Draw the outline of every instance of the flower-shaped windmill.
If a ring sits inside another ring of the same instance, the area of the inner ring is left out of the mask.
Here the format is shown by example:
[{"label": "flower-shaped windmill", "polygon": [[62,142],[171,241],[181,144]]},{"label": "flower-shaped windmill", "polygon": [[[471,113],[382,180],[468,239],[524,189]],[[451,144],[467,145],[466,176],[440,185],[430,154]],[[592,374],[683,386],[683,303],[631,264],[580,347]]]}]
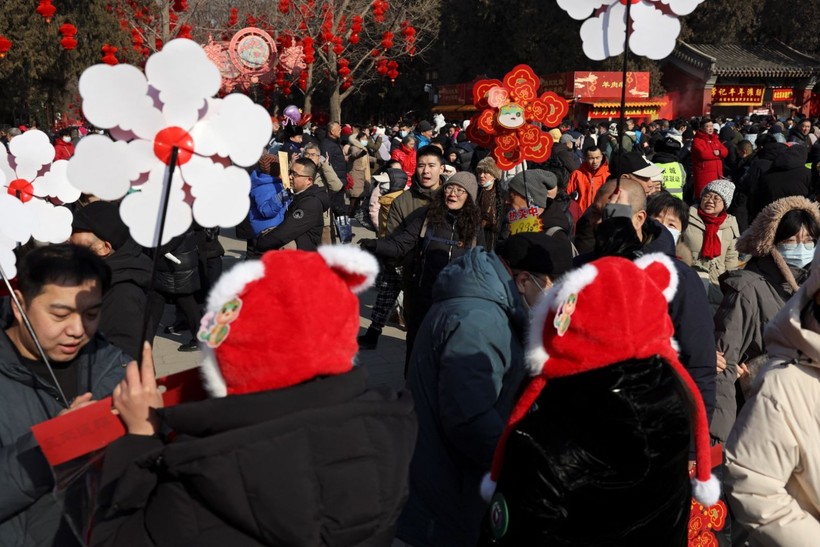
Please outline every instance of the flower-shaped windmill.
[{"label": "flower-shaped windmill", "polygon": [[567,101],[552,92],[546,92],[539,96],[540,80],[528,65],[517,65],[502,80],[480,80],[473,86],[473,102],[476,107],[483,110],[473,117],[468,128],[468,135],[472,141],[491,150],[498,166],[504,170],[509,170],[525,160],[540,162],[546,161],[550,155],[553,142],[550,135],[531,122],[539,122],[548,127],[556,127],[568,112]]},{"label": "flower-shaped windmill", "polygon": [[0,185],[5,190],[0,193],[0,265],[9,279],[16,277],[16,261],[13,251],[17,244],[25,244],[31,238],[41,242],[62,243],[71,236],[72,215],[69,209],[54,204],[75,202],[81,194],[69,182],[66,175],[68,162],[64,160],[54,161],[55,151],[46,134],[38,130],[30,130],[14,138],[9,145],[11,154],[7,154],[5,147],[0,146]]},{"label": "flower-shaped windmill", "polygon": [[[85,71],[78,82],[84,115],[95,126],[109,130],[111,136],[93,135],[81,140],[68,167],[68,178],[76,188],[106,200],[123,199],[119,212],[135,240],[143,246],[155,247],[159,220],[168,207],[161,244],[187,231],[193,217],[203,227],[233,226],[242,221],[249,208],[250,178],[244,169],[257,161],[270,137],[272,126],[268,113],[244,95],[233,94],[221,99],[211,98],[218,92],[221,81],[220,72],[199,45],[188,39],[176,39],[146,61],[145,73],[130,65],[95,65]],[[167,204],[162,187],[169,173],[173,173]],[[174,148],[177,152],[176,161],[172,162]]]},{"label": "flower-shaped windmill", "polygon": [[582,25],[580,30],[585,55],[593,60],[601,60],[624,53],[624,37],[626,29],[626,3],[631,2],[630,16],[632,31],[629,40],[630,50],[635,54],[657,60],[665,58],[673,52],[681,28],[678,17],[690,14],[703,0],[557,0],[559,6],[576,20],[586,20]]}]

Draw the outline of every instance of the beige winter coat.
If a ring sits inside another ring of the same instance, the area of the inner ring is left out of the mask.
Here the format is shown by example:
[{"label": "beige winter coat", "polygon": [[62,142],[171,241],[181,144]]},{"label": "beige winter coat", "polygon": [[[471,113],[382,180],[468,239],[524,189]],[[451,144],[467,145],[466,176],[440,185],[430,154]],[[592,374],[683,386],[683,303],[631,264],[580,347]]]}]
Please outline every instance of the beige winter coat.
[{"label": "beige winter coat", "polygon": [[820,253],[816,253],[808,280],[765,329],[764,337],[770,359],[755,383],[753,395],[744,407],[726,444],[726,488],[737,521],[752,531],[752,546],[816,547],[820,541],[820,425],[820,324],[813,315],[811,301],[820,288]]},{"label": "beige winter coat", "polygon": [[361,197],[365,189],[371,178],[370,160],[366,147],[363,146],[351,136],[349,143],[350,166],[349,175],[353,182],[353,187],[348,190],[349,197],[354,198]]},{"label": "beige winter coat", "polygon": [[739,265],[738,254],[735,245],[740,233],[736,218],[729,214],[717,232],[721,242],[721,254],[713,259],[704,259],[701,255],[701,251],[705,234],[705,224],[698,214],[698,207],[691,207],[689,214],[689,224],[681,239],[690,250],[693,256],[692,266],[700,275],[706,285],[710,303],[716,306],[720,304],[721,296],[718,279],[724,272],[737,269]]}]

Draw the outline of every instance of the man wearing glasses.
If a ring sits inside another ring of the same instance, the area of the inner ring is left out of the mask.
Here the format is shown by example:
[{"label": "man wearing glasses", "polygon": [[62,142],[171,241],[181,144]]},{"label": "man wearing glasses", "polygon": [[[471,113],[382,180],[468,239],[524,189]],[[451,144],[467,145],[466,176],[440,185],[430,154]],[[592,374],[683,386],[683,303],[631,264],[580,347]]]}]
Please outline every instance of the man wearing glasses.
[{"label": "man wearing glasses", "polygon": [[[328,192],[329,196],[343,189],[343,185],[327,158],[321,154],[321,149],[316,143],[307,143],[304,148],[302,154],[306,158],[310,159],[317,166],[317,174],[314,178],[314,184],[324,188]],[[330,210],[326,210],[323,216],[322,244],[331,244],[332,240],[331,233],[332,220]]]},{"label": "man wearing glasses", "polygon": [[278,226],[260,234],[255,247],[262,252],[281,248],[294,241],[297,249],[311,251],[316,250],[321,241],[323,225],[323,214],[329,209],[330,200],[326,190],[314,184],[318,169],[316,164],[310,158],[298,158],[292,164],[289,173],[294,197],[283,222]]}]

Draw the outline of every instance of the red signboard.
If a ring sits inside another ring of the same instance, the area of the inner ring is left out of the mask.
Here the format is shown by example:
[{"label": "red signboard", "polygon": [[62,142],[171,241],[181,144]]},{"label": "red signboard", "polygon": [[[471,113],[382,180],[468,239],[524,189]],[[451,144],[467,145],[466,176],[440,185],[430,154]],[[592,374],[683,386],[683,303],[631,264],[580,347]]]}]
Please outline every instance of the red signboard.
[{"label": "red signboard", "polygon": [[440,106],[451,105],[464,105],[472,102],[471,96],[468,99],[468,91],[471,92],[472,86],[471,84],[452,84],[448,85],[438,85],[438,95],[439,99],[438,103]]},{"label": "red signboard", "polygon": [[[623,74],[619,72],[575,72],[573,77],[574,85],[574,97],[601,99],[620,99],[624,85]],[[626,99],[648,99],[650,95],[649,85],[650,77],[648,72],[627,72],[626,83]]]},{"label": "red signboard", "polygon": [[794,92],[793,88],[780,88],[772,90],[772,102],[792,102],[794,99]]},{"label": "red signboard", "polygon": [[744,106],[759,106],[763,104],[764,85],[758,85],[718,84],[713,87],[711,92],[712,102],[712,106]]}]

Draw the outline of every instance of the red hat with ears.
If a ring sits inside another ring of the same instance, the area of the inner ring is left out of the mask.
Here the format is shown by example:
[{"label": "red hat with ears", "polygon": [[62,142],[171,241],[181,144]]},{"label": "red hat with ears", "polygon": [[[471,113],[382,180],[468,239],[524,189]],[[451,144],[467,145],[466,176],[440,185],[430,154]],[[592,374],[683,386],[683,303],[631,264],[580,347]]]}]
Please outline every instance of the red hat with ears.
[{"label": "red hat with ears", "polygon": [[319,376],[342,374],[351,371],[358,348],[356,337],[359,329],[359,301],[355,294],[371,287],[378,272],[378,263],[370,254],[352,246],[326,246],[312,252],[286,250],[268,252],[259,260],[243,262],[222,276],[210,293],[206,312],[197,335],[206,356],[200,368],[205,387],[212,396],[220,397],[289,387]]},{"label": "red hat with ears", "polygon": [[549,380],[602,368],[629,360],[659,356],[671,366],[685,388],[694,432],[697,469],[693,484],[693,497],[706,507],[716,504],[720,494],[719,481],[711,476],[710,442],[707,416],[701,395],[695,383],[678,359],[677,345],[673,339],[674,329],[668,313],[668,305],[677,290],[678,278],[673,261],[665,255],[651,253],[633,262],[622,258],[610,257],[600,259],[567,274],[544,296],[534,310],[527,348],[527,368],[533,377],[515,406],[495,451],[491,473],[482,483],[482,496],[489,501],[495,491],[495,483],[501,471],[506,440],[514,427],[527,413]]}]

